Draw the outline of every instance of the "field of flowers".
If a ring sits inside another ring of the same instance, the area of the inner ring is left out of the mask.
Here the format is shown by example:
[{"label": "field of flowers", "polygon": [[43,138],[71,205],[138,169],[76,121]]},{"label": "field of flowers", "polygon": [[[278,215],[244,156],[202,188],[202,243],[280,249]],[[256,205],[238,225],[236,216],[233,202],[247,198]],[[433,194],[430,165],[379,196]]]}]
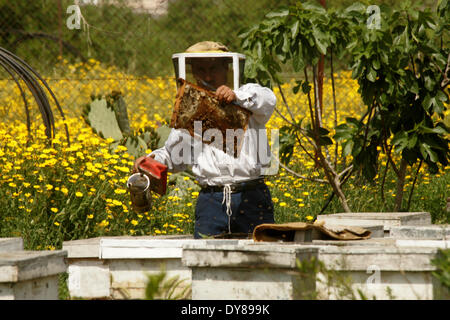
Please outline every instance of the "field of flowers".
[{"label": "field of flowers", "polygon": [[[137,214],[131,208],[125,184],[134,160],[123,146],[111,151],[112,139],[103,139],[96,135],[81,117],[82,107],[91,100],[91,95],[103,95],[115,90],[121,91],[127,103],[130,120],[133,130],[147,126],[158,127],[170,118],[176,90],[174,80],[170,78],[137,78],[103,66],[99,62],[91,60],[86,64],[71,65],[62,60],[51,75],[46,78],[64,110],[71,140],[70,147],[67,142],[61,118],[54,108],[57,132],[54,141],[48,143],[37,110],[33,114],[33,139],[29,141],[25,123],[25,114],[19,91],[12,80],[0,80],[0,167],[2,173],[0,179],[0,237],[19,236],[24,237],[25,247],[29,249],[51,249],[60,248],[64,240],[78,239],[103,235],[147,235],[192,233],[194,210],[198,191],[194,188],[188,190],[188,196],[180,197],[174,193],[179,186],[169,185],[169,195],[162,197],[154,195],[153,209],[145,214]],[[272,193],[276,222],[313,220],[331,193],[331,187],[301,179],[281,169],[277,175],[268,177],[266,182]],[[443,168],[437,176],[430,176],[423,167],[419,173],[418,182],[411,204],[411,211],[431,211],[434,223],[449,223],[449,218],[444,209],[450,186],[449,167]],[[381,202],[379,190],[380,176],[370,185],[356,179],[351,178],[344,188],[353,211],[386,211],[392,207],[395,190],[394,174],[388,173],[385,187],[386,203]],[[359,117],[365,109],[359,98],[356,84],[347,73],[336,74],[336,96],[338,111],[337,123],[343,122],[346,117]],[[298,118],[307,117],[306,96],[292,93],[293,81],[288,81],[282,88],[288,102]],[[300,174],[315,177],[322,176],[301,150],[296,150],[289,166]],[[331,85],[331,80],[326,78],[324,82],[324,110],[327,127],[332,127],[334,122]],[[275,112],[266,128],[280,128],[285,122]],[[335,198],[325,212],[330,213],[342,211],[339,204]],[[414,177],[414,168],[408,174],[405,188],[408,193]],[[279,91],[275,88],[280,112],[286,114]]]}]

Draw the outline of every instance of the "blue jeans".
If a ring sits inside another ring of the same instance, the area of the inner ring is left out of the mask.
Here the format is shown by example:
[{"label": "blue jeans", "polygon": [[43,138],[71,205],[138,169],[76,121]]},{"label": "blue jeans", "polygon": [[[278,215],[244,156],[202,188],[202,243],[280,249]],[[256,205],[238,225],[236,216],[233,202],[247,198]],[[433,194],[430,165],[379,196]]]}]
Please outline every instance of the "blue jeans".
[{"label": "blue jeans", "polygon": [[[231,207],[232,211],[230,223],[232,233],[246,233],[251,234],[256,226],[263,223],[274,223],[274,212],[270,192],[265,184],[256,188],[243,191],[231,194]],[[228,233],[228,217],[226,213],[226,203],[222,204],[223,198],[223,192],[219,192],[201,191],[198,197],[195,212],[194,238],[198,239],[204,236],[211,236]]]}]

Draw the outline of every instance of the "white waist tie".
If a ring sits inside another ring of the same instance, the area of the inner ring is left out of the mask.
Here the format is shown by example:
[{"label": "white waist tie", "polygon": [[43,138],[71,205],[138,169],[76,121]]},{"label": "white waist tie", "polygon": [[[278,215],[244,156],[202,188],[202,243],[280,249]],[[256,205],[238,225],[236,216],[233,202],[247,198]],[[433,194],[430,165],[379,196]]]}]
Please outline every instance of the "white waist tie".
[{"label": "white waist tie", "polygon": [[223,199],[222,204],[226,203],[226,213],[228,217],[228,231],[231,235],[231,217],[232,213],[231,204],[231,185],[229,184],[225,184],[224,186],[223,195]]}]

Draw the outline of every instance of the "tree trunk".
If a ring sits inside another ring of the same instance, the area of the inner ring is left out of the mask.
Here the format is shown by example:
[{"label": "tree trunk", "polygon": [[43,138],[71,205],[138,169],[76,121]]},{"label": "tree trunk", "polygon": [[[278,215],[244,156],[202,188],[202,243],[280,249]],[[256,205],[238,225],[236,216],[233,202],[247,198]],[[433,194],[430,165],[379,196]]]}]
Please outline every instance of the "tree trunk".
[{"label": "tree trunk", "polygon": [[[324,68],[324,55],[322,54],[319,59],[318,68],[318,98],[320,106],[320,112],[322,116],[323,114],[323,88]],[[324,0],[319,0],[319,2],[322,6],[322,7],[326,8],[326,1]]]},{"label": "tree trunk", "polygon": [[319,161],[324,171],[328,181],[332,188],[334,193],[337,195],[343,208],[345,212],[352,212],[348,205],[347,200],[342,190],[339,176],[333,169],[332,164],[328,162],[321,151],[320,146],[316,149],[319,156]]},{"label": "tree trunk", "polygon": [[402,206],[405,180],[407,166],[407,162],[403,159],[401,161],[398,177],[397,175],[397,183],[396,194],[394,211],[398,212],[402,210]]}]

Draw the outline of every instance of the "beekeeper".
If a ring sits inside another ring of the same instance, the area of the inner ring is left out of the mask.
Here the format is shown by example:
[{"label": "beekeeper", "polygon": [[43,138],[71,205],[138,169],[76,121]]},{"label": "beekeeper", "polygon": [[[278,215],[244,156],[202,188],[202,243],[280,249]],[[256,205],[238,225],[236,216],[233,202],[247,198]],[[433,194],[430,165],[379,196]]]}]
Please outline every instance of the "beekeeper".
[{"label": "beekeeper", "polygon": [[[176,76],[211,90],[215,89],[216,98],[227,103],[233,102],[252,112],[244,135],[241,151],[238,157],[233,157],[219,149],[192,138],[182,130],[173,128],[163,148],[154,151],[147,155],[164,164],[173,172],[182,171],[190,167],[201,188],[196,204],[195,215],[194,237],[199,238],[227,233],[241,233],[250,234],[257,225],[264,223],[274,223],[274,212],[270,192],[264,181],[264,171],[269,165],[267,161],[263,161],[259,149],[268,147],[265,126],[273,113],[276,103],[276,97],[270,89],[251,82],[240,86],[245,59],[244,55],[231,52],[221,43],[209,41],[195,43],[183,53],[173,55]],[[174,161],[174,156],[186,147],[193,149],[192,156],[185,162]],[[202,144],[200,149],[194,145],[198,143]],[[135,165],[141,161],[142,157],[136,160]]]}]

